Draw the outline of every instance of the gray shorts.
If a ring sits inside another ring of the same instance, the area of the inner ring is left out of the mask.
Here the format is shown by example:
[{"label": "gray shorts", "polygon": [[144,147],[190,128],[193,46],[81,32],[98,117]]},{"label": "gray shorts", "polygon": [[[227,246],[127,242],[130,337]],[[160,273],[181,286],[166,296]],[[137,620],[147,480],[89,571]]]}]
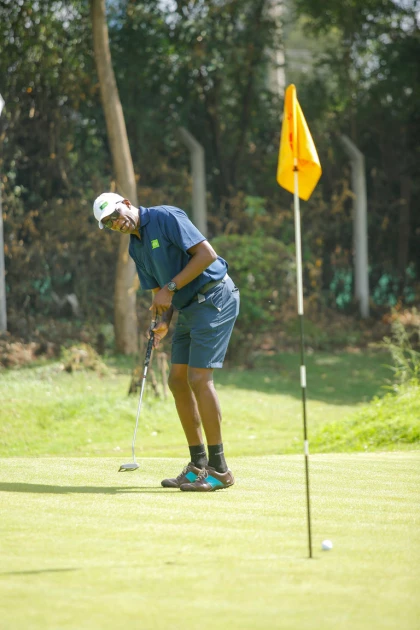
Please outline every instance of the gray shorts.
[{"label": "gray shorts", "polygon": [[204,368],[222,368],[234,324],[238,315],[240,302],[239,290],[229,276],[221,282],[221,283],[204,294],[200,300],[195,300],[180,310],[172,341],[171,363],[176,364],[186,364],[191,367]]}]

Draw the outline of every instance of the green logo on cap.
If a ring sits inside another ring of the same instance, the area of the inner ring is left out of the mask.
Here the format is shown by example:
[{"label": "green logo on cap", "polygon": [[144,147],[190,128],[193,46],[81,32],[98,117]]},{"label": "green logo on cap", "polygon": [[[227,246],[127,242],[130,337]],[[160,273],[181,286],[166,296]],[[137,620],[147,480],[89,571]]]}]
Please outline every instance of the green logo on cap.
[{"label": "green logo on cap", "polygon": [[158,239],[155,239],[151,241],[152,249],[158,248],[160,246],[159,243]]},{"label": "green logo on cap", "polygon": [[107,201],[103,202],[100,206],[100,210],[103,210],[108,204],[108,202]]}]

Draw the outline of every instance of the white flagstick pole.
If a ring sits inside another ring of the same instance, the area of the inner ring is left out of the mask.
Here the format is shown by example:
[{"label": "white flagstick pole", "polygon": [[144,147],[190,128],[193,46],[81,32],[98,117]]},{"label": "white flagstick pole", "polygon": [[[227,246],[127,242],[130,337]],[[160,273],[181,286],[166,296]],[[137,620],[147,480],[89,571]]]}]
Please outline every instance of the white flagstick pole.
[{"label": "white flagstick pole", "polygon": [[303,319],[304,315],[303,302],[303,282],[302,259],[301,234],[300,205],[298,190],[299,185],[298,178],[298,161],[296,157],[294,159],[294,208],[295,230],[296,261],[297,267],[297,292],[298,312],[300,324],[300,345],[301,361],[300,372],[303,408],[304,440],[305,468],[306,480],[307,516],[308,532],[309,558],[312,558],[312,543],[311,526],[310,503],[309,476],[309,445],[307,433],[306,404],[306,371],[304,351],[304,332]]}]

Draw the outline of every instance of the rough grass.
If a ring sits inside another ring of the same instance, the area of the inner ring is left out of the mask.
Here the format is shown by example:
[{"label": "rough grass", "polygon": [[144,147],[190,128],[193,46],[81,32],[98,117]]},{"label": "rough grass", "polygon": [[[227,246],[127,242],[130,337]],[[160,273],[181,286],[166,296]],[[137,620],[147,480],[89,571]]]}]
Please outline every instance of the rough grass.
[{"label": "rough grass", "polygon": [[[179,472],[183,459],[144,459],[138,472],[117,474],[119,458],[11,458],[0,460],[0,593],[0,625],[3,630],[112,630],[129,627],[151,630],[201,630],[203,625],[234,630],[326,630],[417,629],[419,616],[419,550],[418,543],[420,454],[408,453],[333,455],[315,455],[310,458],[314,559],[307,559],[307,548],[303,456],[292,456],[231,459],[237,482],[231,489],[201,496],[162,489],[158,483],[165,476]],[[320,551],[322,539],[331,539],[335,547],[329,552]]]},{"label": "rough grass", "polygon": [[[100,374],[90,371],[68,373],[59,370],[58,362],[2,371],[0,379],[0,455],[75,455],[92,456],[120,454],[125,460],[129,455],[139,395],[127,396],[132,365],[121,359],[111,359],[108,373]],[[300,452],[302,447],[302,408],[299,375],[299,358],[292,353],[257,358],[255,370],[227,369],[216,372],[215,379],[222,406],[225,448],[229,456],[278,454],[288,452]],[[308,402],[307,406],[309,433],[312,449],[329,450],[325,440],[317,442],[317,434],[326,426],[331,428],[330,443],[338,443],[343,433],[342,423],[375,395],[385,393],[382,387],[391,372],[384,364],[390,361],[388,355],[375,353],[354,354],[344,353],[329,354],[316,352],[307,357],[308,387]],[[185,443],[171,395],[166,401],[155,398],[150,387],[146,392],[139,427],[137,450],[138,456],[186,456]],[[391,433],[388,440],[369,440],[368,448],[394,448],[400,444]]]},{"label": "rough grass", "polygon": [[395,388],[395,391],[387,393],[383,398],[375,397],[369,405],[365,406],[348,418],[330,423],[320,427],[315,434],[311,442],[313,450],[337,452],[338,451],[352,451],[371,450],[381,448],[387,449],[417,446],[420,442],[420,386],[418,381],[413,381]]}]

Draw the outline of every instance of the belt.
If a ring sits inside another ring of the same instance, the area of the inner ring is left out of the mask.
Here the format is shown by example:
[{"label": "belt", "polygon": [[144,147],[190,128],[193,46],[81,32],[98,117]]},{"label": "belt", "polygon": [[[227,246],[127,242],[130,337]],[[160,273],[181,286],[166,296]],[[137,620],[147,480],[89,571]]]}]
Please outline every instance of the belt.
[{"label": "belt", "polygon": [[199,300],[199,296],[202,296],[210,290],[210,289],[215,287],[230,277],[226,273],[225,276],[221,279],[217,281],[212,281],[207,283],[201,287],[200,288],[198,292],[191,300],[195,301]]}]

